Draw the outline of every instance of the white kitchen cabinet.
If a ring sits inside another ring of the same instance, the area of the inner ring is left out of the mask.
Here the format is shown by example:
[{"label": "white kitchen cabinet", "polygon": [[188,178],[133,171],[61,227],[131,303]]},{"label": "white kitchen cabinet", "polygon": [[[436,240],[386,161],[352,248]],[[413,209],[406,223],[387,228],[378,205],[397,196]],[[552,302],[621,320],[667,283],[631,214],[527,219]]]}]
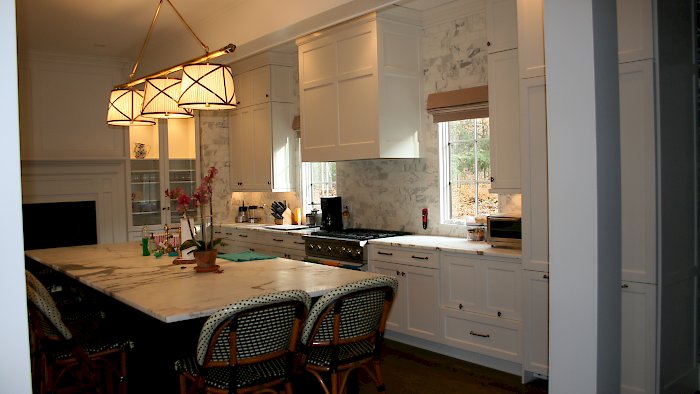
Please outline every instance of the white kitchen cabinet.
[{"label": "white kitchen cabinet", "polygon": [[522,259],[523,269],[547,272],[549,263],[548,246],[548,184],[547,149],[546,97],[544,76],[520,80],[520,122],[522,167],[521,178],[522,200]]},{"label": "white kitchen cabinet", "polygon": [[520,300],[521,272],[520,261],[516,259],[500,259],[469,254],[441,252],[440,267],[442,300],[441,317],[444,328],[443,332],[445,343],[459,348],[510,361],[520,362],[522,353],[520,348],[521,328],[521,311]]},{"label": "white kitchen cabinet", "polygon": [[292,128],[292,122],[294,117],[293,104],[272,102],[237,109],[230,112],[229,121],[230,177],[231,191],[273,191],[278,192],[295,190],[295,161],[297,146],[296,132]]},{"label": "white kitchen cabinet", "polygon": [[486,20],[488,53],[490,54],[498,52],[517,48],[517,9],[516,0],[490,0],[486,2]]},{"label": "white kitchen cabinet", "polygon": [[415,158],[419,156],[418,137],[423,109],[421,83],[422,79],[420,27],[393,21],[385,14],[372,13],[337,26],[297,39],[299,67],[301,126],[301,149],[302,161],[333,161],[357,159],[396,158]]},{"label": "white kitchen cabinet", "polygon": [[523,347],[523,376],[527,382],[532,379],[533,375],[548,376],[548,346],[549,332],[548,328],[549,318],[549,275],[543,272],[524,270],[523,275]]},{"label": "white kitchen cabinet", "polygon": [[[383,256],[380,261],[370,257],[369,262],[369,270],[378,273],[398,278],[399,284],[398,292],[394,301],[386,326],[387,330],[433,341],[438,341],[440,334],[440,326],[438,302],[439,276],[437,269],[405,264],[401,264],[402,259],[395,255],[379,255]],[[423,251],[406,248],[400,248],[416,257],[428,257]],[[370,244],[371,249],[387,250]],[[391,254],[397,249],[389,249]],[[374,252],[371,256],[377,256]]]},{"label": "white kitchen cabinet", "polygon": [[652,60],[641,61],[619,64],[620,127],[621,234],[622,280],[656,284],[656,217],[653,213],[656,208],[656,158],[654,100],[654,66]]},{"label": "white kitchen cabinet", "polygon": [[293,78],[292,76],[293,68],[288,66],[278,65],[268,65],[235,75],[235,90],[238,109],[270,102],[286,102],[290,103],[294,102]]},{"label": "white kitchen cabinet", "polygon": [[[179,226],[181,213],[177,211],[177,201],[169,199],[164,193],[166,189],[182,188],[186,194],[191,196],[200,181],[198,152],[199,140],[195,131],[196,121],[192,119],[180,119],[160,120],[155,126],[138,126],[129,128],[130,152],[129,168],[130,174],[129,186],[130,204],[129,226],[130,238],[141,238],[142,228],[146,226],[149,232],[162,233],[164,224]],[[136,155],[135,144],[142,144],[141,155]],[[191,210],[189,216],[196,216],[198,212]]]},{"label": "white kitchen cabinet", "polygon": [[656,285],[630,282],[622,282],[621,306],[621,393],[652,393],[656,391]]},{"label": "white kitchen cabinet", "polygon": [[640,60],[651,59],[654,57],[653,50],[653,33],[652,0],[617,0],[618,63],[623,63]]},{"label": "white kitchen cabinet", "polygon": [[541,76],[545,76],[544,39],[543,8],[543,0],[517,0],[517,11],[518,47],[520,78],[528,78]]},{"label": "white kitchen cabinet", "polygon": [[521,163],[519,119],[519,104],[518,49],[488,54],[489,123],[490,129],[491,185],[491,193],[520,193],[521,183]]},{"label": "white kitchen cabinet", "polygon": [[440,257],[441,273],[442,305],[446,308],[483,314],[492,317],[507,319],[520,320],[521,316],[520,298],[521,274],[520,260],[502,260],[469,254],[451,253],[443,252]]}]

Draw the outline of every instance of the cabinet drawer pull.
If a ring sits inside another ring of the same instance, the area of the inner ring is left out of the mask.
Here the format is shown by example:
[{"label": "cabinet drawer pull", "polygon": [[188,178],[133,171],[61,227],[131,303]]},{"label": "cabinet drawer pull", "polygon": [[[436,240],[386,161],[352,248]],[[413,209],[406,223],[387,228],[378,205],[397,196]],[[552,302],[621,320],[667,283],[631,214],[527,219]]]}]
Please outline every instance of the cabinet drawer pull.
[{"label": "cabinet drawer pull", "polygon": [[273,241],[278,242],[282,242],[285,240],[281,239],[273,238]]},{"label": "cabinet drawer pull", "polygon": [[486,338],[490,338],[490,334],[486,334],[478,333],[474,331],[470,331],[469,334],[473,336],[476,336]]},{"label": "cabinet drawer pull", "polygon": [[244,234],[238,234],[238,236],[243,238],[247,238],[248,236]]},{"label": "cabinet drawer pull", "polygon": [[625,289],[629,288],[629,285],[627,284],[623,284],[622,283],[621,288]]},{"label": "cabinet drawer pull", "polygon": [[485,254],[484,253],[483,251],[476,251],[476,254],[481,256]]},{"label": "cabinet drawer pull", "polygon": [[299,245],[305,245],[305,242],[301,241],[302,242],[298,241],[294,241],[293,243]]},{"label": "cabinet drawer pull", "polygon": [[393,256],[393,253],[381,252],[383,251],[379,251],[376,253],[380,255]]},{"label": "cabinet drawer pull", "polygon": [[542,278],[545,279],[549,279],[549,275],[547,274],[543,274]]},{"label": "cabinet drawer pull", "polygon": [[428,257],[424,257],[412,255],[411,258],[416,259],[423,260],[427,260],[430,258]]},{"label": "cabinet drawer pull", "polygon": [[398,271],[396,271],[396,275],[399,276],[400,276],[400,272]]}]

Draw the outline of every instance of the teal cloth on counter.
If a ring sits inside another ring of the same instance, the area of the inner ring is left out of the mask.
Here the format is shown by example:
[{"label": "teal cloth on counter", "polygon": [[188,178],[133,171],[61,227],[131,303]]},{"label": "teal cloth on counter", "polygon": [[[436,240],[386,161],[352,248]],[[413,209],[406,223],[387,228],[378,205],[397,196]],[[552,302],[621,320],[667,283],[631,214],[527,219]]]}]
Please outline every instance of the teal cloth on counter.
[{"label": "teal cloth on counter", "polygon": [[250,251],[243,251],[243,252],[223,254],[216,256],[219,258],[237,262],[257,260],[273,259],[277,256],[273,256],[261,254]]}]

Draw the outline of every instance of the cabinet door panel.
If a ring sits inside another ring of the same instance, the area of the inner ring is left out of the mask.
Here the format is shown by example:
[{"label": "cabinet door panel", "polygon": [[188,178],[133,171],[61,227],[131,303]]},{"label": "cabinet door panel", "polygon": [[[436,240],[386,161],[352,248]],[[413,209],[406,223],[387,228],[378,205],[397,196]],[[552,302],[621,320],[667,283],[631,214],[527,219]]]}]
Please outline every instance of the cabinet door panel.
[{"label": "cabinet door panel", "polygon": [[618,42],[618,62],[623,63],[633,61],[653,58],[653,41],[652,0],[617,0],[617,20]]},{"label": "cabinet door panel", "polygon": [[522,170],[521,177],[522,199],[522,256],[523,268],[539,271],[548,271],[548,184],[547,151],[546,96],[544,77],[521,79],[520,86],[520,126],[522,154]]},{"label": "cabinet door panel", "polygon": [[305,113],[305,116],[301,117],[302,126],[301,130],[302,134],[302,145],[304,150],[310,150],[337,145],[338,141],[337,92],[337,85],[333,83],[329,84],[306,89],[302,93],[303,105],[315,109],[313,112]]},{"label": "cabinet door panel", "polygon": [[359,148],[366,143],[372,148],[378,134],[378,114],[377,99],[376,95],[369,96],[365,93],[376,89],[376,78],[371,74],[360,77],[342,81],[338,83],[338,105],[345,110],[338,114],[339,124],[339,146],[344,146],[348,148],[355,146]]},{"label": "cabinet door panel", "polygon": [[483,265],[485,285],[484,294],[484,310],[488,315],[497,317],[514,319],[519,320],[521,316],[520,309],[520,294],[521,275],[519,265],[506,263],[494,262],[490,262]]},{"label": "cabinet door panel", "polygon": [[549,297],[549,279],[546,273],[534,271],[523,271],[524,294],[523,339],[523,370],[544,375],[548,375],[548,347]]},{"label": "cabinet door panel", "polygon": [[406,307],[406,332],[407,334],[426,339],[432,339],[437,338],[439,331],[438,282],[438,277],[437,270],[408,266],[401,266],[402,276],[402,284],[404,287]]},{"label": "cabinet door panel", "polygon": [[251,89],[252,92],[251,97],[253,105],[262,104],[270,101],[270,66],[266,66],[254,70],[250,72],[252,76]]},{"label": "cabinet door panel", "polygon": [[400,278],[399,287],[386,323],[386,329],[397,332],[403,332],[403,328],[405,319],[405,308],[407,296],[406,291],[401,284],[400,275],[400,266],[390,263],[378,262],[370,262],[370,270],[373,272],[385,275]]},{"label": "cabinet door panel", "polygon": [[507,189],[509,193],[519,192],[521,185],[521,174],[519,116],[519,102],[518,97],[519,87],[517,50],[511,50],[489,55],[488,62],[489,112],[490,134],[490,149],[492,181],[491,185],[492,191]]},{"label": "cabinet door panel", "polygon": [[529,78],[545,75],[543,9],[543,0],[517,0],[517,17],[519,60],[520,78]]},{"label": "cabinet door panel", "polygon": [[622,280],[650,283],[656,283],[656,216],[650,213],[656,212],[656,185],[655,132],[653,74],[653,60],[621,64],[619,68],[620,120],[621,222],[621,236]]},{"label": "cabinet door panel", "polygon": [[344,75],[349,74],[363,73],[372,72],[376,62],[376,39],[372,29],[373,25],[369,23],[357,27],[361,29],[351,36],[337,41],[337,63],[339,78],[344,80]]},{"label": "cabinet door panel", "polygon": [[448,255],[443,255],[441,266],[443,305],[448,308],[480,312],[480,298],[482,281],[480,280],[479,261]]},{"label": "cabinet door panel", "polygon": [[229,139],[230,161],[230,185],[232,190],[244,190],[252,181],[253,167],[253,141],[251,137],[253,124],[252,111],[250,107],[240,108],[230,112],[229,119]]},{"label": "cabinet door panel", "polygon": [[250,187],[254,190],[267,190],[271,188],[271,152],[272,148],[270,112],[270,108],[269,104],[264,104],[253,107],[253,125],[250,137],[253,141],[253,153],[252,157],[253,165],[253,176]]},{"label": "cabinet door panel", "polygon": [[312,85],[326,83],[334,78],[336,74],[336,50],[335,43],[329,40],[320,40],[317,42],[311,43],[299,48],[299,52],[300,80],[303,84],[302,88],[305,88],[307,84]]},{"label": "cabinet door panel", "polygon": [[252,75],[249,71],[235,76],[234,83],[234,88],[238,109],[253,105],[252,92]]},{"label": "cabinet door panel", "polygon": [[647,284],[624,282],[621,297],[621,393],[651,393],[655,391],[656,328],[656,286]]},{"label": "cabinet door panel", "polygon": [[486,2],[486,14],[487,40],[488,52],[493,53],[505,50],[517,48],[517,8],[515,0],[490,0]]}]

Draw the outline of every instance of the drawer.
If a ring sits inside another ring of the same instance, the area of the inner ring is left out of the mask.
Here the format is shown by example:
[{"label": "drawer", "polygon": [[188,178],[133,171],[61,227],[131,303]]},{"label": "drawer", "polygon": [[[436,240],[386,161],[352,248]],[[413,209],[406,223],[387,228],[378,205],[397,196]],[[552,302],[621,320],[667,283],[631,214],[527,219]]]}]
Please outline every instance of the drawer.
[{"label": "drawer", "polygon": [[291,235],[277,234],[263,233],[259,235],[258,242],[262,243],[278,248],[283,248],[297,250],[304,250],[304,240],[300,237]]},{"label": "drawer", "polygon": [[466,350],[514,362],[522,362],[522,357],[520,349],[521,327],[519,322],[505,319],[499,319],[468,312],[459,312],[442,309],[442,316],[444,320],[444,338],[445,344]]},{"label": "drawer", "polygon": [[390,262],[395,263],[430,268],[438,268],[439,258],[439,253],[436,251],[431,251],[419,249],[388,247],[374,245],[370,245],[370,251],[369,258],[370,260]]}]

